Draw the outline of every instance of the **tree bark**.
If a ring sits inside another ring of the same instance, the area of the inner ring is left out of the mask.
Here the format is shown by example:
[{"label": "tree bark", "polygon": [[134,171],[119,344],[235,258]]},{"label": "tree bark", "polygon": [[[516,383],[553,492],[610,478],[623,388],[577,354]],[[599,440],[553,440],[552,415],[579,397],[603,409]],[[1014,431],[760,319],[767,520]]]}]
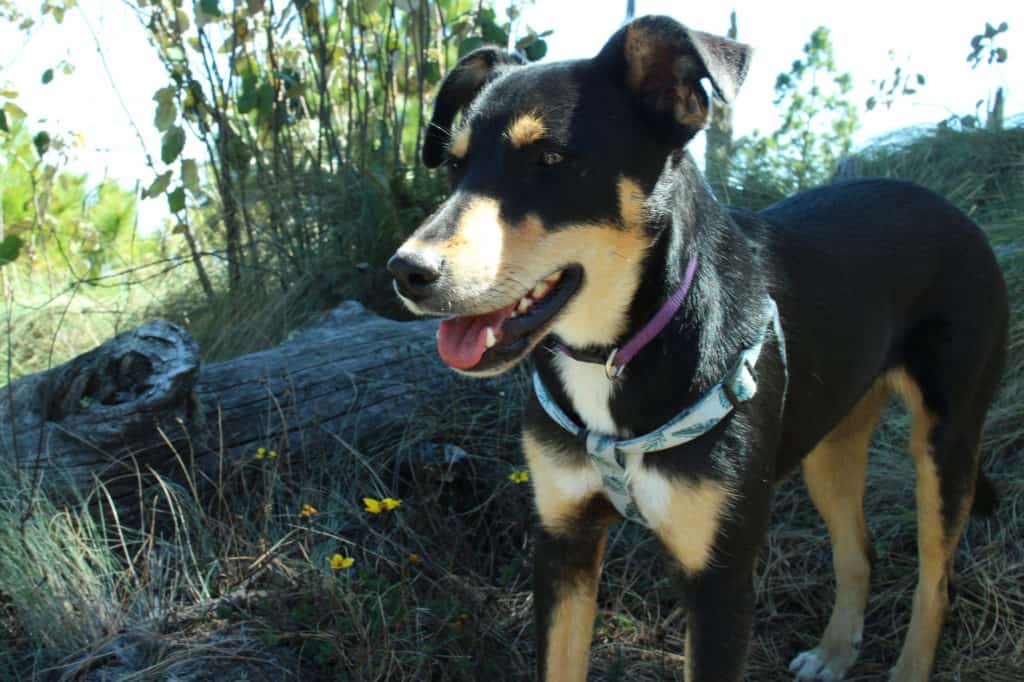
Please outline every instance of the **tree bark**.
[{"label": "tree bark", "polygon": [[438,360],[434,346],[437,321],[397,322],[381,318],[349,301],[279,347],[219,363],[201,365],[197,343],[180,327],[164,321],[151,322],[113,338],[97,348],[58,367],[26,377],[0,389],[0,457],[17,475],[55,496],[72,498],[103,482],[119,506],[135,497],[140,472],[174,473],[193,466],[215,477],[219,467],[251,459],[258,446],[276,450],[295,459],[320,446],[339,447],[338,438],[355,443],[362,435],[379,435],[383,430],[404,427],[414,409],[445,394],[454,375]]}]

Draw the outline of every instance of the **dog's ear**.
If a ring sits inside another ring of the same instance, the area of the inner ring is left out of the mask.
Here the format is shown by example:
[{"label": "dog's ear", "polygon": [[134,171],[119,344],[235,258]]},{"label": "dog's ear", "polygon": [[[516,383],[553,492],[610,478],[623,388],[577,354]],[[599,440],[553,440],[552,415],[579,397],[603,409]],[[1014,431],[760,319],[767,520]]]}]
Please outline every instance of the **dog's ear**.
[{"label": "dog's ear", "polygon": [[620,79],[637,99],[643,109],[656,120],[675,122],[689,132],[687,139],[707,124],[709,110],[709,98],[699,81],[708,77],[716,94],[727,103],[733,101],[747,73],[752,52],[752,47],[729,39],[689,29],[668,16],[646,16],[633,21],[614,35],[594,60],[610,71],[613,78]]},{"label": "dog's ear", "polygon": [[435,101],[433,115],[426,132],[422,153],[423,161],[428,168],[435,168],[442,163],[444,156],[444,149],[450,138],[452,124],[456,115],[470,104],[485,84],[496,76],[500,66],[522,65],[526,62],[520,55],[493,47],[482,47],[464,56],[446,77],[442,83]]}]

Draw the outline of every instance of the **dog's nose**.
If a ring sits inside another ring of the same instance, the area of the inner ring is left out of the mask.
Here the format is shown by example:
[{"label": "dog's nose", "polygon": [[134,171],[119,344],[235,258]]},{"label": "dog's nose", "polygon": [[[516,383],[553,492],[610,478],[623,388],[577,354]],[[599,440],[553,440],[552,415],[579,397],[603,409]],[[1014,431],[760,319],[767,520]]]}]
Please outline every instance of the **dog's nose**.
[{"label": "dog's nose", "polygon": [[389,259],[387,266],[388,270],[394,275],[396,283],[401,294],[412,300],[421,300],[429,294],[431,286],[440,278],[443,261],[420,253],[406,253],[398,252]]}]

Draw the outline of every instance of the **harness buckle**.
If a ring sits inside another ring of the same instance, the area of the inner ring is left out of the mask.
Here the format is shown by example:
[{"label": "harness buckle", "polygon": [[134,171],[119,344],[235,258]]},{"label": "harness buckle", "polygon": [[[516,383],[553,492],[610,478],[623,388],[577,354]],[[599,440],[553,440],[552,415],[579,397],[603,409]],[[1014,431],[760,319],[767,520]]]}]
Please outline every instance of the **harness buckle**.
[{"label": "harness buckle", "polygon": [[617,380],[624,368],[623,366],[617,366],[613,364],[615,357],[620,348],[614,348],[609,354],[604,365],[607,378],[611,381]]},{"label": "harness buckle", "polygon": [[722,389],[726,397],[735,409],[745,400],[740,400],[733,388],[733,383],[744,369],[750,374],[755,384],[757,383],[757,376],[752,365],[747,358],[743,358],[742,362],[732,374],[730,380],[722,383]]}]

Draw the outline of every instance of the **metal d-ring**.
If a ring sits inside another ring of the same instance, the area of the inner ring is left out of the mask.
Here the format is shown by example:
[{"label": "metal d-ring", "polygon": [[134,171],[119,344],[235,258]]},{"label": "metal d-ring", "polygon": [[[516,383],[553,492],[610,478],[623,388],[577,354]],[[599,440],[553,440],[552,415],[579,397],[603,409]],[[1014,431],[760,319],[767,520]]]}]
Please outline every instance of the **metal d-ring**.
[{"label": "metal d-ring", "polygon": [[609,354],[605,363],[605,370],[607,378],[611,381],[615,381],[621,374],[624,368],[623,366],[615,366],[613,362],[619,349],[615,347]]}]

